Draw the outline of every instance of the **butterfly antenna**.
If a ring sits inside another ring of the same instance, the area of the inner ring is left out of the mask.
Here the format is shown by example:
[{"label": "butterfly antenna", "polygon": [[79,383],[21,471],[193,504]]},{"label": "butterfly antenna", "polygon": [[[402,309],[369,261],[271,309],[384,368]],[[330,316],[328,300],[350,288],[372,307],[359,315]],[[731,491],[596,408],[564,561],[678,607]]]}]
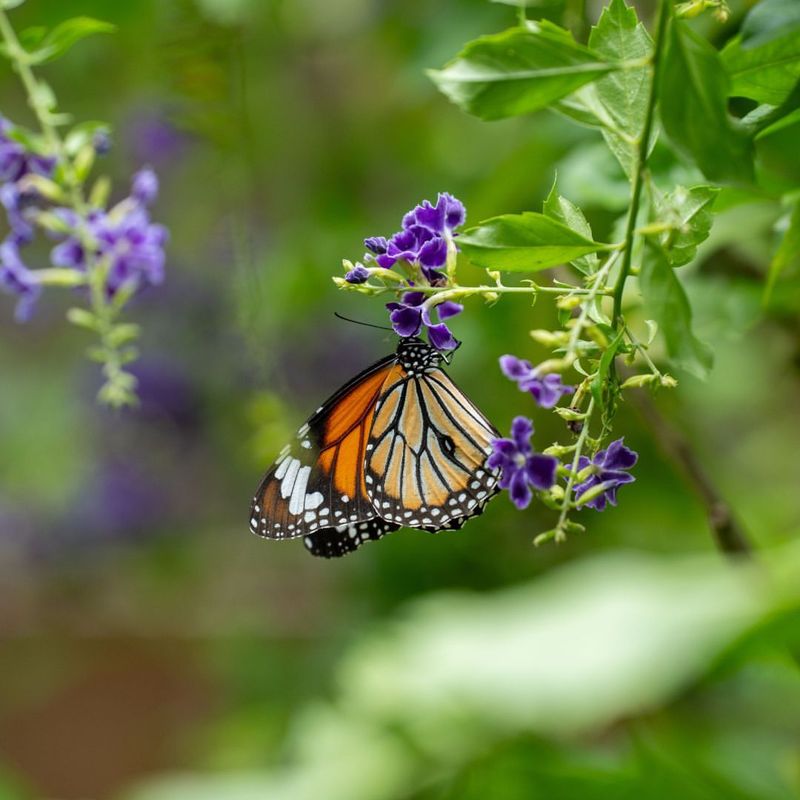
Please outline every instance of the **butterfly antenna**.
[{"label": "butterfly antenna", "polygon": [[334,316],[344,321],[363,326],[368,327],[389,331],[394,331],[391,327],[379,325],[354,319],[343,315],[337,312],[334,312]]}]

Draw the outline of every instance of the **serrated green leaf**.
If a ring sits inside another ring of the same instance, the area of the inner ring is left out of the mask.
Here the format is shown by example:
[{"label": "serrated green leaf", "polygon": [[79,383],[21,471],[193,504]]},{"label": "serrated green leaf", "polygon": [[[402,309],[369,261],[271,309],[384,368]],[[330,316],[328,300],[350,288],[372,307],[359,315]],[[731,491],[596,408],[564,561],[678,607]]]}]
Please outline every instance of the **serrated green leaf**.
[{"label": "serrated green leaf", "polygon": [[687,189],[679,185],[657,203],[659,220],[671,224],[673,228],[661,236],[661,244],[668,260],[674,266],[680,266],[691,262],[695,257],[698,245],[708,237],[713,221],[711,208],[720,191],[718,187],[700,185]]},{"label": "serrated green leaf", "polygon": [[696,34],[683,22],[671,18],[668,25],[659,91],[662,124],[673,143],[694,161],[706,177],[716,181],[749,181],[753,178],[752,144],[745,132],[736,126],[727,112],[728,78],[718,53],[707,41]]},{"label": "serrated green leaf", "polygon": [[[645,65],[640,68],[614,71],[598,79],[592,86],[599,101],[613,121],[613,125],[602,125],[603,136],[628,177],[632,177],[638,157],[639,138],[643,130],[651,84],[651,72]],[[589,46],[611,61],[629,61],[645,58],[652,54],[653,44],[650,36],[637,17],[635,9],[628,7],[623,0],[612,0],[611,4],[605,8],[596,26],[592,29],[589,39]]]},{"label": "serrated green leaf", "polygon": [[782,272],[790,262],[800,256],[800,199],[794,203],[788,219],[788,223],[778,247],[771,261],[763,299],[765,305],[769,303],[774,287]]},{"label": "serrated green leaf", "polygon": [[30,53],[30,60],[34,65],[52,61],[68,52],[74,44],[83,39],[96,34],[113,32],[117,27],[111,23],[84,16],[65,20],[50,31],[37,49]]},{"label": "serrated green leaf", "polygon": [[663,334],[669,356],[678,365],[700,378],[705,378],[714,361],[710,349],[695,336],[692,329],[692,311],[687,295],[660,246],[648,239],[645,248],[645,256],[640,275],[641,290],[647,310],[657,322]]},{"label": "serrated green leaf", "polygon": [[791,92],[800,77],[800,26],[778,38],[774,38],[757,47],[747,47],[743,46],[741,37],[737,37],[727,44],[720,55],[730,80],[729,95],[751,98],[759,102],[777,106],[781,105]]},{"label": "serrated green leaf", "polygon": [[492,218],[466,231],[458,237],[459,247],[473,263],[487,268],[514,271],[537,271],[574,260],[582,256],[609,248],[609,245],[595,242],[576,232],[566,225],[545,215],[532,212],[519,214],[505,215]]},{"label": "serrated green leaf", "polygon": [[613,69],[599,54],[575,42],[568,32],[546,21],[542,21],[494,35],[482,37],[466,45],[456,58],[440,70],[430,70],[428,74],[440,90],[453,102],[466,111],[486,120],[495,120],[529,113],[542,108]]},{"label": "serrated green leaf", "polygon": [[[557,181],[554,181],[551,191],[543,204],[543,214],[566,225],[588,240],[593,241],[591,228],[582,211],[568,199],[559,195],[557,188]],[[598,258],[595,252],[576,259],[570,262],[575,268],[587,275],[594,273],[598,266]]]}]

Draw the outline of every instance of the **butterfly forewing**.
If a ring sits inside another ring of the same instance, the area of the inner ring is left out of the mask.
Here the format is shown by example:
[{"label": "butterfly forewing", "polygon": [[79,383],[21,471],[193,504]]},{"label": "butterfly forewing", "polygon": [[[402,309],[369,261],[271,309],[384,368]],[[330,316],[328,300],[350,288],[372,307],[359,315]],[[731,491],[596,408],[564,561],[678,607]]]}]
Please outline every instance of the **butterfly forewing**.
[{"label": "butterfly forewing", "polygon": [[281,452],[277,460],[264,477],[251,505],[250,527],[252,532],[270,538],[291,538],[310,535],[322,529],[335,528],[371,520],[377,516],[367,495],[364,477],[364,456],[375,408],[382,393],[384,383],[398,370],[395,357],[391,356],[379,362],[352,380],[318,409],[299,430],[295,440]]}]

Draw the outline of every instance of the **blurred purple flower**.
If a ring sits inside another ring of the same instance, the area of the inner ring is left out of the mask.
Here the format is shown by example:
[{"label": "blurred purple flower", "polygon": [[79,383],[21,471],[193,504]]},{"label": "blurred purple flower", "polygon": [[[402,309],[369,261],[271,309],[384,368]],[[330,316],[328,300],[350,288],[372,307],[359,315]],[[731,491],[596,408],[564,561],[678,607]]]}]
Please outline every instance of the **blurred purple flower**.
[{"label": "blurred purple flower", "polygon": [[6,183],[0,187],[0,201],[5,209],[13,238],[19,244],[28,244],[34,237],[33,217],[38,209],[37,205],[38,193],[31,191],[21,191],[17,183]]},{"label": "blurred purple flower", "polygon": [[175,161],[187,143],[188,137],[183,133],[179,131],[166,119],[162,113],[154,113],[149,111],[131,121],[128,127],[134,160],[139,163],[150,163],[165,166]]},{"label": "blurred purple flower", "polygon": [[434,307],[438,318],[438,322],[432,319],[428,308],[423,308],[425,297],[424,293],[416,291],[405,292],[400,302],[390,302],[385,305],[390,311],[390,318],[394,331],[402,337],[416,336],[424,326],[427,330],[430,343],[438,350],[446,351],[456,349],[459,344],[448,327],[443,321],[459,314],[463,309],[463,305],[450,301],[446,301]]},{"label": "blurred purple flower", "polygon": [[510,438],[498,438],[491,441],[492,452],[487,461],[487,467],[502,470],[498,486],[508,490],[512,502],[521,510],[528,506],[533,496],[532,489],[546,490],[552,487],[555,481],[558,462],[555,457],[534,452],[530,441],[534,430],[532,420],[519,415],[512,422]]},{"label": "blurred purple flower", "polygon": [[131,194],[133,198],[137,200],[145,206],[151,205],[157,198],[159,189],[159,182],[156,174],[151,168],[146,167],[136,172],[133,178]]},{"label": "blurred purple flower", "polygon": [[512,355],[505,355],[500,357],[500,367],[505,376],[517,383],[520,390],[530,392],[537,404],[543,408],[552,408],[558,403],[562,395],[574,392],[574,387],[562,384],[561,376],[557,374],[550,374],[540,375],[537,368],[533,368],[529,361],[520,359]]},{"label": "blurred purple flower", "polygon": [[[599,451],[591,460],[585,456],[581,456],[578,465],[579,472],[591,466],[595,469],[592,475],[574,487],[574,495],[578,504],[587,506],[599,511],[603,511],[607,503],[616,506],[617,502],[616,494],[619,486],[636,481],[627,471],[635,465],[639,454],[624,446],[623,437],[611,443],[607,449]],[[597,487],[602,487],[602,491],[587,502],[581,504],[581,495]]]},{"label": "blurred purple flower", "polygon": [[42,175],[48,177],[52,174],[56,162],[55,158],[43,156],[27,151],[21,143],[10,137],[10,133],[14,130],[14,125],[4,117],[0,116],[0,182],[16,182],[25,175],[31,173]]},{"label": "blurred purple flower", "polygon": [[99,129],[92,135],[92,145],[97,155],[104,156],[111,150],[112,142],[110,134],[105,129]]},{"label": "blurred purple flower", "polygon": [[[86,221],[87,231],[97,244],[95,258],[109,260],[106,287],[107,294],[112,298],[125,284],[138,288],[146,284],[157,285],[163,281],[165,257],[164,248],[168,240],[168,232],[163,226],[151,222],[146,205],[155,199],[158,189],[158,181],[152,170],[147,169],[139,172],[133,177],[132,196],[108,211],[96,210],[91,212]],[[76,234],[56,245],[51,252],[51,261],[55,266],[72,268],[82,271],[86,269],[86,253]],[[75,226],[79,222],[68,208],[55,210],[67,224]]]},{"label": "blurred purple flower", "polygon": [[15,319],[20,322],[27,321],[30,317],[36,302],[41,292],[41,287],[36,279],[35,273],[24,264],[20,256],[18,246],[13,239],[9,238],[0,245],[0,286],[5,292],[16,295],[18,299],[15,311]]}]

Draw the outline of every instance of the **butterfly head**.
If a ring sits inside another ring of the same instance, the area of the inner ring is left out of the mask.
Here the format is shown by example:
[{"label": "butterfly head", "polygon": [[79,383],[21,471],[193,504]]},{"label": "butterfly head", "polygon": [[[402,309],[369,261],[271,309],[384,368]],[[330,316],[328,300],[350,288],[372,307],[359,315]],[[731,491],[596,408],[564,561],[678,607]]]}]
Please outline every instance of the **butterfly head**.
[{"label": "butterfly head", "polygon": [[423,340],[417,337],[402,338],[398,346],[397,353],[397,360],[409,374],[421,374],[428,370],[449,362],[444,353],[438,350]]}]

